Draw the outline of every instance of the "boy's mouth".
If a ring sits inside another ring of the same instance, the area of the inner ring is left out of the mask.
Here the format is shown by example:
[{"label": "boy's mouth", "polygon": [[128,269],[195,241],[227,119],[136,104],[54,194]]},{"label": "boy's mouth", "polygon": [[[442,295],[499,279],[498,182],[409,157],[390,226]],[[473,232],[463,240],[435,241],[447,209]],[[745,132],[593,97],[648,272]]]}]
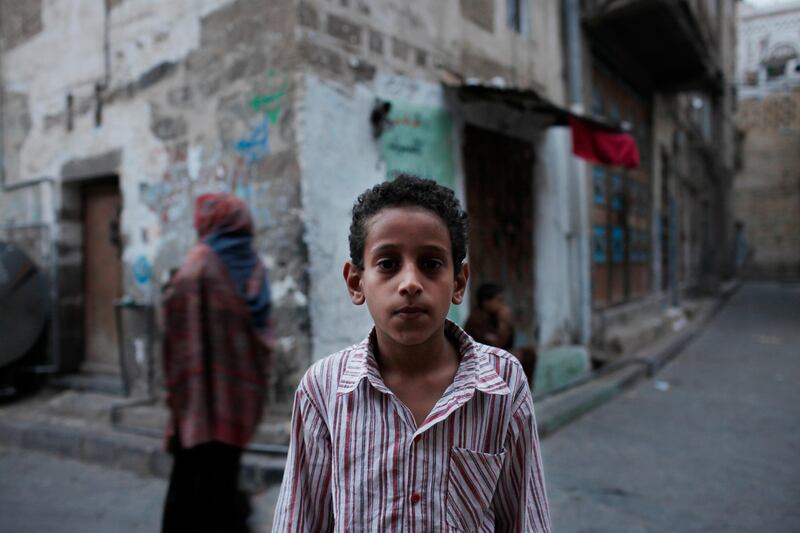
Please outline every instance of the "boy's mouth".
[{"label": "boy's mouth", "polygon": [[395,314],[410,317],[418,315],[424,313],[424,309],[420,307],[414,306],[405,306],[395,311]]}]

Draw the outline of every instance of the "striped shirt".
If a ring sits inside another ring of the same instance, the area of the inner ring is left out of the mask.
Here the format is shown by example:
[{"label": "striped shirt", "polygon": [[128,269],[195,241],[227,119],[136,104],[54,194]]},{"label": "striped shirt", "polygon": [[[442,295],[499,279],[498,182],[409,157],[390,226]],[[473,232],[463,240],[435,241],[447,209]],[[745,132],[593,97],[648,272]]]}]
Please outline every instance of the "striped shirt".
[{"label": "striped shirt", "polygon": [[551,528],[532,401],[524,371],[516,358],[502,350],[477,343],[452,322],[446,322],[446,334],[458,344],[461,359],[454,380],[419,428],[410,410],[385,386],[370,346],[375,331],[361,343],[327,357],[309,368],[295,395],[290,450],[273,525],[273,532],[416,532],[479,531],[549,532]]}]

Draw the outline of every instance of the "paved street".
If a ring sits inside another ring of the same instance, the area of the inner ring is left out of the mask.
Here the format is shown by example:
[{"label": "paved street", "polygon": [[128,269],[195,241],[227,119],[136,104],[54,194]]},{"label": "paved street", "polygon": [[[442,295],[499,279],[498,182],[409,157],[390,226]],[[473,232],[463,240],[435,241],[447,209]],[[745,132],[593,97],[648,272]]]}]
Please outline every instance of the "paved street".
[{"label": "paved street", "polygon": [[0,448],[0,529],[1,533],[37,533],[50,531],[121,532],[141,533],[158,531],[165,486],[164,481],[144,478],[125,472],[59,458],[49,455],[9,448]]},{"label": "paved street", "polygon": [[[797,443],[800,430],[800,288],[767,284],[745,286],[677,360],[649,380],[543,441],[544,459],[555,529],[559,533],[596,532],[800,532],[800,462]],[[0,533],[56,531],[105,532],[157,532],[166,485],[163,480],[145,479],[128,473],[16,449],[0,448]],[[257,531],[267,531],[278,489],[273,489],[255,498]]]},{"label": "paved street", "polygon": [[[0,447],[0,533],[32,533],[55,532],[98,533],[154,533],[159,531],[163,501],[166,491],[166,480],[145,478],[123,471],[23,450]],[[267,532],[272,519],[272,502],[277,496],[277,488],[256,496],[253,501],[256,512],[253,517],[254,531]]]},{"label": "paved street", "polygon": [[555,529],[559,532],[800,532],[800,447],[800,288],[775,285],[744,286],[702,334],[673,363],[629,392],[544,441],[544,458]]}]

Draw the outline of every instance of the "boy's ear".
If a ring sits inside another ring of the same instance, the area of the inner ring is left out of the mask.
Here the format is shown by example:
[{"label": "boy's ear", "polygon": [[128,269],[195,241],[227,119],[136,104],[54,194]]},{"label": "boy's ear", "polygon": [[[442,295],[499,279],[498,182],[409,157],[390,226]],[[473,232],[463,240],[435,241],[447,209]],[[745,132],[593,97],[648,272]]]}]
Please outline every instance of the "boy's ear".
[{"label": "boy's ear", "polygon": [[468,263],[462,262],[460,269],[455,276],[454,283],[454,290],[452,298],[452,303],[458,305],[462,303],[470,272]]},{"label": "boy's ear", "polygon": [[361,305],[365,303],[365,298],[362,287],[362,273],[352,261],[348,261],[344,264],[343,273],[344,279],[353,304],[357,305]]}]

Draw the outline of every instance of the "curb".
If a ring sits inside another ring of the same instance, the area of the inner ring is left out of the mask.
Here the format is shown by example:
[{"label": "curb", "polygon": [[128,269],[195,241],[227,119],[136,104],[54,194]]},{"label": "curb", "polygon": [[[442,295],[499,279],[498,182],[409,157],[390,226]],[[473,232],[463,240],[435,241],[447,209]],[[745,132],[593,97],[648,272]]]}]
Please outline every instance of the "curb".
[{"label": "curb", "polygon": [[[89,432],[84,428],[39,421],[34,422],[0,416],[0,445],[32,450],[127,471],[143,476],[149,476],[167,479],[170,474],[173,460],[171,455],[162,449],[159,440],[122,434]],[[240,477],[243,488],[252,491],[257,491],[281,482],[286,460],[280,459],[253,457],[246,454],[243,459]]]},{"label": "curb", "polygon": [[34,422],[10,418],[0,418],[0,444],[43,452],[129,471],[143,476],[168,477],[173,459],[156,444],[144,439],[132,439],[126,436],[89,433],[83,428],[66,426],[38,421]]},{"label": "curb", "polygon": [[674,359],[690,344],[739,288],[742,284],[738,280],[724,289],[718,299],[713,303],[685,328],[673,336],[644,351],[653,352],[648,355],[639,355],[620,362],[608,371],[599,373],[592,377],[554,395],[547,395],[540,398],[534,398],[535,410],[539,437],[544,438],[602,405],[639,382],[652,377],[662,368]]}]

